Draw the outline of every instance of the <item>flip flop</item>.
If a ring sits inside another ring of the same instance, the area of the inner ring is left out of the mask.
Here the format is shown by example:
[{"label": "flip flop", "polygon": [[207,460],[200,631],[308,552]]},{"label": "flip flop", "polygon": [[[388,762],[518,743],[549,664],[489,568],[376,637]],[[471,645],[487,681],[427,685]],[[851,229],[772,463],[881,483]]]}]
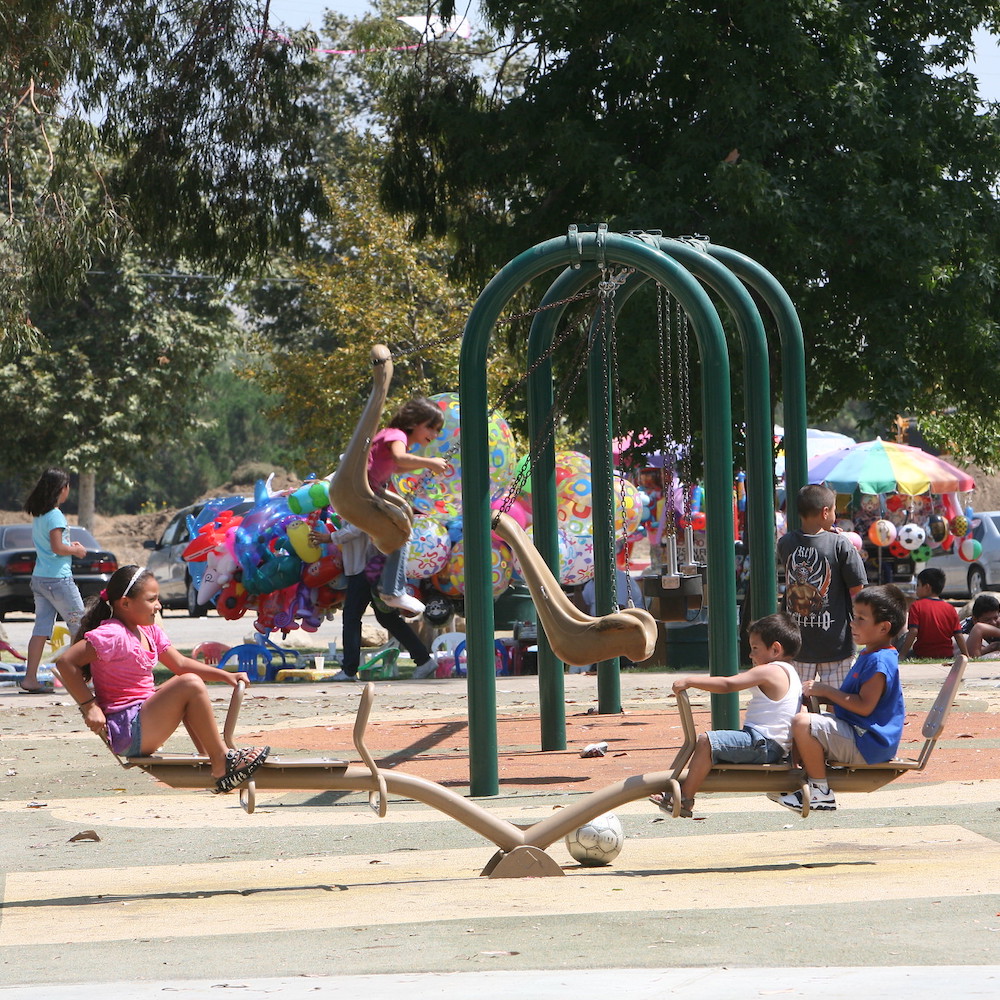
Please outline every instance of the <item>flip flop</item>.
[{"label": "flip flop", "polygon": [[17,690],[19,694],[28,695],[35,695],[50,694],[54,693],[54,689],[50,687],[30,688],[26,688],[19,684],[17,686]]},{"label": "flip flop", "polygon": [[226,774],[216,780],[216,794],[229,792],[245,782],[265,761],[270,751],[270,746],[255,748],[245,748],[228,750],[226,757]]}]

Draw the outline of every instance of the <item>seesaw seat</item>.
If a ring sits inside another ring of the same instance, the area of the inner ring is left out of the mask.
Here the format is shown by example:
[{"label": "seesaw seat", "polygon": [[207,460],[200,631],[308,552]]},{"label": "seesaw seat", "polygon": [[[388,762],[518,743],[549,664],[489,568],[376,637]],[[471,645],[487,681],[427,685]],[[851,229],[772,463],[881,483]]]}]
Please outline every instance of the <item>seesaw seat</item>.
[{"label": "seesaw seat", "polygon": [[[922,727],[924,742],[916,758],[896,758],[880,764],[866,765],[847,765],[833,761],[827,764],[828,783],[833,791],[856,792],[869,792],[877,790],[909,771],[922,771],[926,766],[945,725],[968,662],[964,655],[956,654],[949,671]],[[785,792],[802,788],[802,815],[807,817],[809,810],[809,794],[804,769],[790,762],[773,764],[715,764],[699,791],[750,792]],[[685,762],[693,755],[697,735],[687,690],[676,695],[684,736],[681,754]],[[678,816],[680,798],[677,794],[673,799]]]}]

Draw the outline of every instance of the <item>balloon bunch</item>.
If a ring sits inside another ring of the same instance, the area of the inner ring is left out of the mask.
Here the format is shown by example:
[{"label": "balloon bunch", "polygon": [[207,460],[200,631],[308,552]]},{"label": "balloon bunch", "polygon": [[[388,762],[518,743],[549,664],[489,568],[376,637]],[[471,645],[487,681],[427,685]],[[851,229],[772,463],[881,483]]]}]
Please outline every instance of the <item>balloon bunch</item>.
[{"label": "balloon bunch", "polygon": [[[215,602],[220,615],[233,620],[256,608],[258,631],[303,629],[311,632],[342,602],[346,580],[343,574],[343,555],[335,541],[319,547],[308,542],[311,528],[322,517],[338,528],[341,520],[330,506],[329,483],[312,479],[290,494],[272,493],[269,482],[256,484],[254,507],[240,519],[229,510],[240,498],[209,501],[195,519],[189,519],[191,542],[184,553],[201,604]],[[462,597],[465,591],[464,552],[461,495],[460,430],[457,393],[446,393],[430,397],[442,411],[445,421],[439,436],[417,452],[444,458],[448,468],[443,476],[408,474],[396,477],[395,486],[415,511],[406,566],[407,582],[416,589],[424,582],[448,597]],[[559,452],[556,457],[557,513],[559,526],[560,582],[566,585],[581,584],[593,576],[593,507],[589,457],[578,452]],[[488,447],[495,508],[515,475],[517,463],[512,434],[505,418],[493,413],[488,424]],[[629,481],[615,477],[616,537],[637,532],[645,512],[644,495]],[[495,533],[492,537],[491,580],[494,595],[499,596],[520,572],[510,548]],[[532,515],[530,485],[510,506],[510,515],[530,533]]]}]

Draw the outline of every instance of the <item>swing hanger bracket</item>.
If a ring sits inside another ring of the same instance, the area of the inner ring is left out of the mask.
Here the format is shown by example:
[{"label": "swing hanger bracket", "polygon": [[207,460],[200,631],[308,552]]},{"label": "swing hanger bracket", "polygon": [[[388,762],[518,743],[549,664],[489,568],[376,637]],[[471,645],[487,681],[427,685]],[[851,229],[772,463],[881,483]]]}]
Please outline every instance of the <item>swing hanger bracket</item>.
[{"label": "swing hanger bracket", "polygon": [[570,265],[572,269],[580,269],[582,263],[583,257],[582,236],[576,224],[570,224],[567,233],[567,240],[569,244],[572,255]]},{"label": "swing hanger bracket", "polygon": [[595,244],[596,250],[596,264],[603,272],[606,268],[606,244],[608,232],[608,223],[599,223],[597,227]]}]

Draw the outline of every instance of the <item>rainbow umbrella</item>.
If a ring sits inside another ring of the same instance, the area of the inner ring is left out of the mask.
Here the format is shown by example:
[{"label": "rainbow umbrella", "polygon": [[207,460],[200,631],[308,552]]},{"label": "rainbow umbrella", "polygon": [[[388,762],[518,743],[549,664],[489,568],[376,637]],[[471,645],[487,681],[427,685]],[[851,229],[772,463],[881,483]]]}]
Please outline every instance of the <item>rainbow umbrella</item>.
[{"label": "rainbow umbrella", "polygon": [[856,490],[863,493],[876,494],[897,492],[906,495],[915,495],[927,492],[940,493],[964,492],[973,489],[975,484],[971,476],[938,457],[929,454],[918,448],[877,439],[832,450],[811,458],[808,464],[808,478],[810,483],[824,483],[839,493],[852,493]]}]

